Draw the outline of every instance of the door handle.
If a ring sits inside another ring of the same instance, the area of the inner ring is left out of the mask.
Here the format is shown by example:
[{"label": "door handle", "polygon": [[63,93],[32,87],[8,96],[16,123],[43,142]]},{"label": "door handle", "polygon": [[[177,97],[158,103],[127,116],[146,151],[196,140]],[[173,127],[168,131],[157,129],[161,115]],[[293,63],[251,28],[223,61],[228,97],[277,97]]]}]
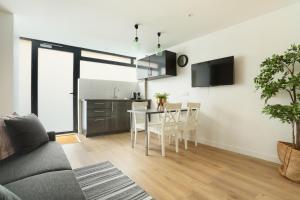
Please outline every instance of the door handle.
[{"label": "door handle", "polygon": [[74,93],[72,92],[70,93],[68,93],[74,95]]}]

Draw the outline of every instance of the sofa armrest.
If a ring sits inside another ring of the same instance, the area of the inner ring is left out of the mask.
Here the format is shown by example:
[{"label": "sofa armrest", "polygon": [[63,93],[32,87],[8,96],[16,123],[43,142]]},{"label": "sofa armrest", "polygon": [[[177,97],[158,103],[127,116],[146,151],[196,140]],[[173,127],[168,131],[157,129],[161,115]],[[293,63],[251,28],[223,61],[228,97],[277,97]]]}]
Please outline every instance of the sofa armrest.
[{"label": "sofa armrest", "polygon": [[48,136],[49,136],[49,140],[52,141],[56,141],[56,133],[53,131],[49,131],[51,132],[47,132]]}]

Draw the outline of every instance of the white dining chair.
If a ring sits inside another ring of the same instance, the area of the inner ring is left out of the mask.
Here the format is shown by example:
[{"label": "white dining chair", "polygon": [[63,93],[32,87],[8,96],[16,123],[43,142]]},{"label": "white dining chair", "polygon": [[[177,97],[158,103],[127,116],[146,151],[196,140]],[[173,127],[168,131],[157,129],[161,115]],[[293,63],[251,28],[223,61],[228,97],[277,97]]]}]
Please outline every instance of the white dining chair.
[{"label": "white dining chair", "polygon": [[[143,113],[139,113],[133,112],[133,124],[132,124],[134,131],[134,146],[136,145],[137,137],[138,132],[140,131],[144,131],[145,129],[145,115]],[[132,109],[135,110],[146,110],[148,105],[148,102],[132,102]]]},{"label": "white dining chair", "polygon": [[187,106],[187,113],[185,117],[184,121],[180,122],[179,127],[180,133],[181,131],[181,136],[184,140],[185,145],[185,149],[189,148],[188,147],[187,142],[191,137],[189,136],[193,135],[194,137],[195,146],[197,146],[198,140],[197,136],[198,118],[200,107],[200,103],[188,103]]},{"label": "white dining chair", "polygon": [[166,103],[164,107],[164,112],[162,116],[161,117],[161,122],[159,123],[149,123],[148,130],[148,148],[150,145],[150,138],[151,134],[155,134],[160,135],[161,148],[161,152],[162,156],[165,156],[165,137],[167,136],[171,136],[175,137],[175,151],[177,152],[179,151],[178,144],[178,140],[180,136],[178,125],[179,120],[180,116],[182,103]]}]

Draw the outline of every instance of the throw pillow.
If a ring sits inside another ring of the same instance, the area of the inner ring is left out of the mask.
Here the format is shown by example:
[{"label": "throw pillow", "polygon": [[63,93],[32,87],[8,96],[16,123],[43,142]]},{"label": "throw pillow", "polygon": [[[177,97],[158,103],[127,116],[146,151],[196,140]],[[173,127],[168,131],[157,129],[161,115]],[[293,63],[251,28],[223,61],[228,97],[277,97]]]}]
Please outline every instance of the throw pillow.
[{"label": "throw pillow", "polygon": [[44,127],[36,115],[32,114],[25,116],[20,116],[13,118],[4,120],[7,127],[8,131],[11,136],[11,139],[18,153],[26,153],[31,151],[35,149],[43,144],[48,142],[49,138],[47,133]]},{"label": "throw pillow", "polygon": [[0,117],[0,160],[2,160],[14,154],[15,153],[15,149],[12,142],[4,122],[5,118],[6,119],[12,118],[18,116],[16,113],[12,113],[14,114],[4,117]]},{"label": "throw pillow", "polygon": [[1,185],[0,186],[0,200],[21,200],[18,196],[6,188]]}]

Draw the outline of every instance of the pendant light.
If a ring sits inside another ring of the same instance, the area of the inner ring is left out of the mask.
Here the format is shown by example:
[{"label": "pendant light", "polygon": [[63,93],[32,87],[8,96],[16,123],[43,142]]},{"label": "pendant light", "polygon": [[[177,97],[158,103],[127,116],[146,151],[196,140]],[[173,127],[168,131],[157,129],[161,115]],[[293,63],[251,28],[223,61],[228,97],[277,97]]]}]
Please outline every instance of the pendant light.
[{"label": "pendant light", "polygon": [[158,43],[156,49],[156,55],[161,56],[162,55],[162,51],[163,51],[162,47],[160,43],[160,40],[161,32],[159,32],[157,33],[158,39]]},{"label": "pendant light", "polygon": [[137,24],[134,25],[135,31],[135,37],[133,41],[133,45],[134,49],[139,50],[140,46],[140,42],[138,37],[137,34],[138,29],[139,25]]}]

